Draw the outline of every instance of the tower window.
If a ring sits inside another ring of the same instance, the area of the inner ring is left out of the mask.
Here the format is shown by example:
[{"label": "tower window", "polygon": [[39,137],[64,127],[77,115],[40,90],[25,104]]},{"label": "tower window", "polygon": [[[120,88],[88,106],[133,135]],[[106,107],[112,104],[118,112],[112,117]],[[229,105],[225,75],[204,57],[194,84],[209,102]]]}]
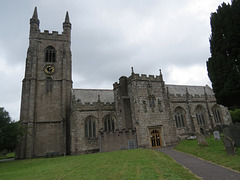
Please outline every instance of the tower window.
[{"label": "tower window", "polygon": [[45,50],[45,62],[55,62],[56,60],[56,51],[54,47],[50,46],[48,46]]},{"label": "tower window", "polygon": [[52,85],[53,87],[52,82],[52,78],[47,78],[46,81],[46,91],[48,92],[52,92]]},{"label": "tower window", "polygon": [[152,96],[149,96],[149,106],[151,107],[155,107],[155,98],[152,94]]}]

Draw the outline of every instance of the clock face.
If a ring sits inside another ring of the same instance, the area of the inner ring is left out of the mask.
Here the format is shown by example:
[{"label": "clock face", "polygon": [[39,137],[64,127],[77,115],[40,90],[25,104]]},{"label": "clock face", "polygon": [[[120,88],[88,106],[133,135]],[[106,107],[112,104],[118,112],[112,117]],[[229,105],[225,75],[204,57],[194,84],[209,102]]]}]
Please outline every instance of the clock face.
[{"label": "clock face", "polygon": [[52,65],[45,65],[43,70],[44,70],[45,73],[49,75],[52,75],[55,71],[55,67]]}]

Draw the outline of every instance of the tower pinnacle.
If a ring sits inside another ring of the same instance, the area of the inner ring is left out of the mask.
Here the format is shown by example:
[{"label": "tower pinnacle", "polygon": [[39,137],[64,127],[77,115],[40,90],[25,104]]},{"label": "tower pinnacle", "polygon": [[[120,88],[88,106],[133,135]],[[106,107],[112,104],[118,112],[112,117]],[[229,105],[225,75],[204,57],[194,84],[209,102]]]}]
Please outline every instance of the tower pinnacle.
[{"label": "tower pinnacle", "polygon": [[37,19],[38,19],[37,7],[35,7],[34,12],[32,18]]},{"label": "tower pinnacle", "polygon": [[66,12],[65,23],[70,23],[68,11]]},{"label": "tower pinnacle", "polygon": [[32,18],[30,20],[30,36],[34,33],[38,31],[39,31],[39,26],[40,22],[38,18],[37,7],[35,7]]},{"label": "tower pinnacle", "polygon": [[68,11],[66,13],[65,20],[63,24],[63,28],[65,28],[66,27],[71,29],[71,23],[70,23]]},{"label": "tower pinnacle", "polygon": [[66,12],[65,21],[63,23],[63,33],[67,34],[70,38],[71,30],[71,23],[70,23],[68,11]]},{"label": "tower pinnacle", "polygon": [[35,7],[32,18],[30,20],[30,24],[34,23],[38,25],[38,27],[40,22],[38,18],[37,7]]}]

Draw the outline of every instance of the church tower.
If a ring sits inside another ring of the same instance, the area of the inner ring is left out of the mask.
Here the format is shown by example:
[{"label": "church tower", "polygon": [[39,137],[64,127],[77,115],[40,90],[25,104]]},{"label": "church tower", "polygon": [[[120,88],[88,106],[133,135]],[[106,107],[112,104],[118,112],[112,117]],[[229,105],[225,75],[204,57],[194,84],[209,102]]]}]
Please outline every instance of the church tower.
[{"label": "church tower", "polygon": [[46,29],[44,32],[40,32],[39,26],[40,22],[38,18],[37,8],[35,7],[33,15],[30,22],[29,47],[27,53],[25,72],[25,76],[22,83],[22,93],[20,119],[26,130],[26,131],[16,157],[20,159],[38,157],[44,156],[48,154],[62,155],[68,153],[69,131],[69,121],[70,105],[72,85],[72,71],[71,52],[70,48],[71,44],[71,25],[67,11],[63,26],[63,30],[62,34],[58,34],[58,32],[54,31],[50,34]]}]

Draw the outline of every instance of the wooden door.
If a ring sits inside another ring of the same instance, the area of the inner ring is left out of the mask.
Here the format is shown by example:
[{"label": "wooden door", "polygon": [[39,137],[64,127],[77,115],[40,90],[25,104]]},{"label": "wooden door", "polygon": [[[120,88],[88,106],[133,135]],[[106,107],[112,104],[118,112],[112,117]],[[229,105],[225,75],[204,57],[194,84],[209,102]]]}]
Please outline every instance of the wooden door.
[{"label": "wooden door", "polygon": [[156,130],[151,130],[150,136],[152,147],[153,148],[157,148],[161,147],[161,139],[159,130],[158,130],[154,129]]}]

